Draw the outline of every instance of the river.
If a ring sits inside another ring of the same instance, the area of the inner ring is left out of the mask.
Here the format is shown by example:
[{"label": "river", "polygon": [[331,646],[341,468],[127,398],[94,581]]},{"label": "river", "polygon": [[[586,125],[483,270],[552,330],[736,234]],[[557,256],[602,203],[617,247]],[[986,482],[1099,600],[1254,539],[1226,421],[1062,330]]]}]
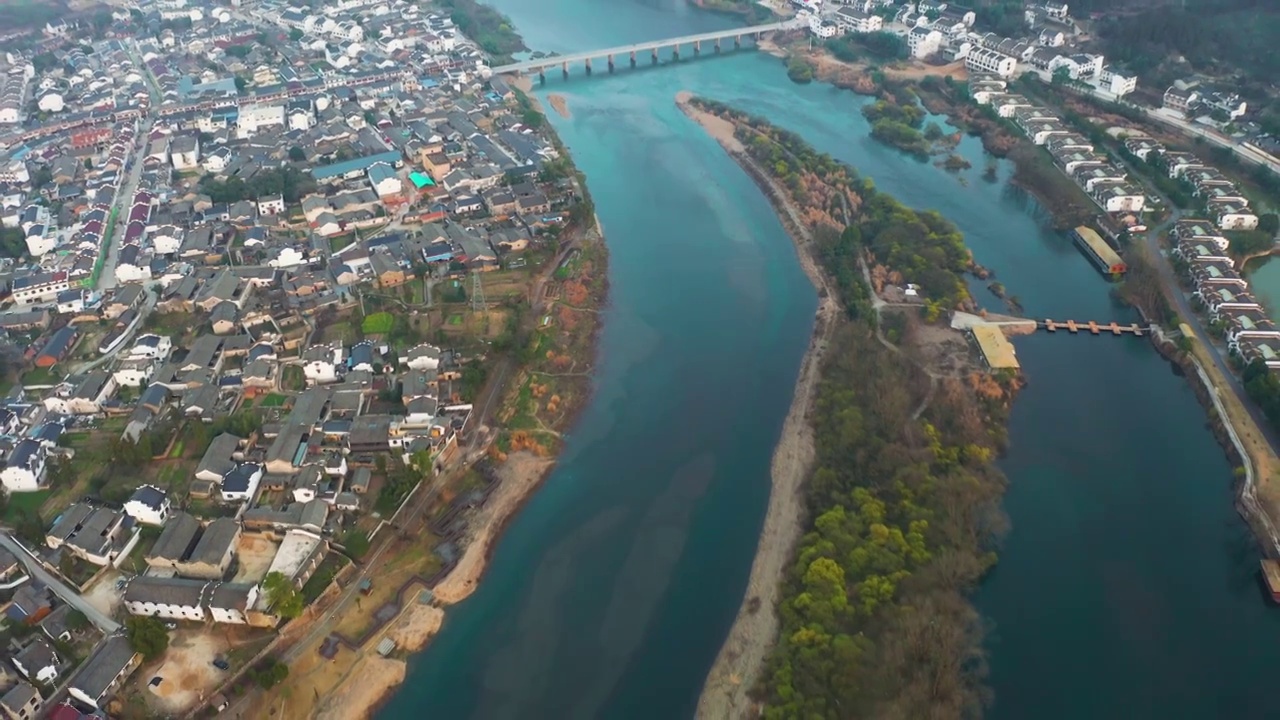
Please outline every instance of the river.
[{"label": "river", "polygon": [[[910,206],[937,209],[964,230],[969,246],[1035,317],[1087,320],[1132,319],[1068,239],[1049,230],[1037,203],[1007,183],[1012,168],[1000,162],[997,182],[984,181],[982,147],[967,137],[959,149],[975,166],[958,177],[874,143],[858,110],[866,99],[822,85],[792,85],[780,61],[758,53],[744,53],[591,79],[549,80],[545,89],[566,95],[571,118],[550,118],[588,179],[611,251],[611,300],[601,341],[596,396],[570,439],[561,464],[504,535],[476,595],[450,611],[444,628],[425,653],[411,660],[408,682],[380,713],[380,718],[675,718],[691,716],[700,686],[740,603],[767,498],[769,457],[783,421],[817,302],[766,199],[708,136],[674,107],[674,94],[683,88],[763,115],[845,161]],[[1013,409],[1006,506],[1014,527],[1001,548],[1001,562],[975,595],[990,626],[989,646],[994,718],[1270,716],[1280,711],[1266,672],[1280,661],[1280,616],[1264,605],[1257,580],[1255,547],[1232,507],[1232,469],[1204,425],[1204,414],[1186,384],[1142,339],[1041,334],[1015,341],[1029,381]],[[713,29],[732,23],[671,0],[497,0],[532,48],[564,52]],[[975,285],[978,299],[994,307],[994,298]]]}]

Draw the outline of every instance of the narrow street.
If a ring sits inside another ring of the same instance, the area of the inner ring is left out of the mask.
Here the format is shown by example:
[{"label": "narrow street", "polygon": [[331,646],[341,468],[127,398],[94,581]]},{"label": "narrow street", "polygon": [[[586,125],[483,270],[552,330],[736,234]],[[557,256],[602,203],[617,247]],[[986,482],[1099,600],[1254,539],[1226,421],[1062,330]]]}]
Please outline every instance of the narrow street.
[{"label": "narrow street", "polygon": [[86,617],[105,633],[110,634],[120,629],[120,624],[104,614],[82,598],[74,589],[69,587],[51,573],[19,543],[5,531],[0,531],[0,546],[10,551],[26,568],[34,578],[47,586],[65,602],[72,607],[84,613]]}]

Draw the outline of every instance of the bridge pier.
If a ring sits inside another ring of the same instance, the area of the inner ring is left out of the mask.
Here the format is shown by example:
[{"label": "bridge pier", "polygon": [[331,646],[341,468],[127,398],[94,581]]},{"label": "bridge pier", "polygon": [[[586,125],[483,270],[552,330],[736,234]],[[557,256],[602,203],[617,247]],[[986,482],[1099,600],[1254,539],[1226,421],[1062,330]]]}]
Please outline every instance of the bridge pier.
[{"label": "bridge pier", "polygon": [[567,80],[569,77],[569,69],[568,62],[566,61],[562,63],[562,70],[563,78]]},{"label": "bridge pier", "polygon": [[696,57],[700,56],[700,41],[695,40],[693,44],[695,58]]},{"label": "bridge pier", "polygon": [[632,50],[630,53],[630,67],[634,69],[637,63],[636,58],[636,51]]},{"label": "bridge pier", "polygon": [[613,54],[608,54],[607,57],[608,73],[613,74],[615,70],[615,65],[614,58]]},{"label": "bridge pier", "polygon": [[545,74],[544,70],[540,68],[538,72],[539,85],[544,85],[546,81]]},{"label": "bridge pier", "polygon": [[716,38],[714,42],[714,52],[718,55],[721,51],[721,38]]},{"label": "bridge pier", "polygon": [[656,65],[658,64],[658,49],[656,46],[651,49],[651,64]]},{"label": "bridge pier", "polygon": [[740,49],[741,45],[741,41],[742,39],[741,35],[734,35],[734,49]]},{"label": "bridge pier", "polygon": [[592,64],[590,58],[586,58],[584,61],[585,65],[585,71],[588,77],[592,75]]},{"label": "bridge pier", "polygon": [[680,57],[680,48],[678,44],[672,46],[672,56],[674,61],[679,61]]}]

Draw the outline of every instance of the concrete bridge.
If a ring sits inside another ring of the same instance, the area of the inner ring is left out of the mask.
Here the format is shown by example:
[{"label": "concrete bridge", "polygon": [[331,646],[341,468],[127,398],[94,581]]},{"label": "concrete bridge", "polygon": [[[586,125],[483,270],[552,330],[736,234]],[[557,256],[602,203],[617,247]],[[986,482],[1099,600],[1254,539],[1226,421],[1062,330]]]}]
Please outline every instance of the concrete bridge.
[{"label": "concrete bridge", "polygon": [[649,53],[651,64],[658,64],[660,49],[670,48],[674,59],[679,60],[681,46],[691,45],[695,56],[701,55],[703,43],[711,44],[714,52],[720,53],[723,40],[732,40],[735,48],[740,48],[744,38],[759,40],[768,32],[805,27],[802,21],[789,20],[778,22],[664,39],[629,45],[564,55],[559,55],[505,65],[492,68],[493,74],[536,74],[543,80],[547,70],[559,67],[567,79],[570,65],[582,62],[588,75],[592,74],[592,60],[606,59],[609,72],[613,72],[617,58],[625,57],[632,68],[637,66],[637,57]]}]

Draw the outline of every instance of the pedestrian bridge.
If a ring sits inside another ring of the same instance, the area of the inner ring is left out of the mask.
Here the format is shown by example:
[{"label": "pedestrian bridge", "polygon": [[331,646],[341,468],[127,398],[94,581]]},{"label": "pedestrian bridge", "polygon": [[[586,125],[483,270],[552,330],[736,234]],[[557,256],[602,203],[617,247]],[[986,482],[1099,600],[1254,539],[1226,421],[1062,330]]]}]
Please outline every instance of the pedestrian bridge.
[{"label": "pedestrian bridge", "polygon": [[715,52],[720,52],[722,40],[732,40],[735,48],[740,48],[744,38],[759,40],[768,32],[801,28],[805,22],[793,19],[784,21],[698,34],[688,35],[598,50],[546,57],[522,62],[513,63],[492,68],[492,74],[537,74],[542,78],[547,70],[559,67],[567,78],[571,64],[583,63],[587,74],[592,74],[592,60],[605,59],[610,72],[614,71],[616,58],[626,57],[631,68],[637,65],[637,56],[649,53],[651,64],[657,64],[660,50],[670,47],[673,59],[679,59],[681,46],[692,45],[694,56],[700,55],[704,43],[712,44]]}]

